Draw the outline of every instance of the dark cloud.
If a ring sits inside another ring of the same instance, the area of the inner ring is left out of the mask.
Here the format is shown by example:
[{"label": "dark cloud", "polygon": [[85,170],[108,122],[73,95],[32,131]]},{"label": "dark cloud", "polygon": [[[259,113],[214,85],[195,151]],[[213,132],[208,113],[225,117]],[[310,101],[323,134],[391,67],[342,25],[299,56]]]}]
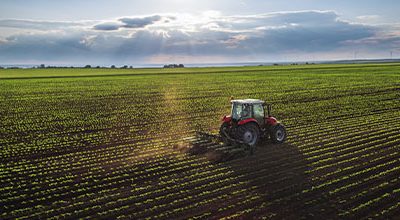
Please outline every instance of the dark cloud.
[{"label": "dark cloud", "polygon": [[121,26],[123,27],[126,28],[142,28],[152,24],[162,19],[162,17],[158,15],[156,15],[147,17],[141,18],[122,18],[118,20],[124,23],[125,24]]},{"label": "dark cloud", "polygon": [[71,34],[66,36],[62,34],[55,34],[25,35],[14,36],[7,38],[7,44],[0,44],[0,59],[10,62],[15,62],[19,61],[21,63],[29,61],[56,61],[63,62],[72,59],[70,58],[79,59],[83,59],[90,54],[89,49],[82,41],[80,34]]},{"label": "dark cloud", "polygon": [[314,51],[322,51],[333,50],[336,48],[340,47],[342,42],[348,40],[360,39],[373,36],[375,32],[375,28],[361,25],[358,25],[341,22],[331,22],[326,24],[326,26],[310,26],[299,23],[295,25],[290,25],[279,28],[267,29],[262,32],[259,36],[249,36],[249,38],[242,43],[248,46],[252,45],[260,50],[264,50],[276,52],[281,51],[295,50],[307,52]]},{"label": "dark cloud", "polygon": [[[159,15],[155,15],[153,16],[143,17],[129,18],[129,17],[117,19],[119,20],[117,21],[121,23],[112,22],[102,23],[98,24],[93,27],[94,30],[111,31],[118,30],[121,28],[127,28],[132,29],[143,28],[156,22],[160,21],[164,18],[163,17]],[[165,17],[164,21],[167,22],[174,19],[174,17],[168,16],[169,17]]]},{"label": "dark cloud", "polygon": [[115,23],[100,23],[102,24],[98,24],[93,27],[94,30],[108,31],[112,31],[117,30],[121,27],[121,24]]}]

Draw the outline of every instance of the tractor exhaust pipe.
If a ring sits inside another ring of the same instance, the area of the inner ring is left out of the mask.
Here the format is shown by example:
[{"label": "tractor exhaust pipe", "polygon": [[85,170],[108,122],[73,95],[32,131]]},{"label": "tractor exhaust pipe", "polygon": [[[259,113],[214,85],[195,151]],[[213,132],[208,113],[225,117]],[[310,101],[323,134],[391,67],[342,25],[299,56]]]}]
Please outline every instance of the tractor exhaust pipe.
[{"label": "tractor exhaust pipe", "polygon": [[272,105],[271,104],[267,104],[267,111],[268,117],[271,117],[271,113]]}]

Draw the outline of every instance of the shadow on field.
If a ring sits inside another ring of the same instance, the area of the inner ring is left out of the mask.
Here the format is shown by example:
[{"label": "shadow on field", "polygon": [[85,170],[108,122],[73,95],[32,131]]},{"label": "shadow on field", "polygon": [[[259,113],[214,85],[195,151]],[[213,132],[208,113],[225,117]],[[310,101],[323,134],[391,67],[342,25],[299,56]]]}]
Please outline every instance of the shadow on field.
[{"label": "shadow on field", "polygon": [[257,199],[237,209],[244,210],[250,208],[255,208],[245,218],[257,218],[261,217],[266,218],[289,219],[297,219],[302,217],[306,218],[310,217],[307,210],[303,210],[303,204],[301,199],[302,191],[309,188],[309,180],[306,172],[308,169],[307,162],[297,147],[290,144],[275,144],[268,142],[264,142],[258,146],[253,155],[251,155],[233,160],[224,164],[238,175],[243,175],[243,180],[248,181],[247,187],[252,190],[248,191]]},{"label": "shadow on field", "polygon": [[[288,219],[313,218],[312,210],[303,209],[302,191],[311,187],[306,172],[308,168],[305,158],[299,151],[297,147],[290,144],[274,144],[267,141],[258,145],[252,155],[248,152],[238,151],[237,153],[224,155],[219,152],[213,151],[208,151],[200,148],[200,152],[195,152],[200,156],[204,157],[213,162],[218,161],[217,166],[226,167],[233,172],[236,184],[244,184],[235,192],[231,192],[230,198],[222,202],[222,204],[214,204],[207,208],[211,211],[213,217],[219,218],[234,215],[241,212],[240,218],[247,219],[259,218]],[[221,212],[221,207],[235,207]],[[229,156],[229,158],[222,158],[225,156]],[[235,149],[230,150],[235,151]]]}]

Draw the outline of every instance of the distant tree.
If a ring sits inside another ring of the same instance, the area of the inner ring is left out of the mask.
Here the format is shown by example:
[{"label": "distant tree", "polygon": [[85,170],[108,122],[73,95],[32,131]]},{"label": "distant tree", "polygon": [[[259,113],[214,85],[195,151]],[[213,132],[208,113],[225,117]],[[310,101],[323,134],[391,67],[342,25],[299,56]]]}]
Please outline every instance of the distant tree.
[{"label": "distant tree", "polygon": [[164,68],[184,68],[184,65],[182,64],[177,65],[179,64],[167,64],[169,65],[164,65]]},{"label": "distant tree", "polygon": [[129,66],[130,69],[134,68],[132,67],[134,66]]},{"label": "distant tree", "polygon": [[40,64],[39,68],[45,68],[45,64]]},{"label": "distant tree", "polygon": [[91,65],[87,65],[83,68],[91,68]]},{"label": "distant tree", "polygon": [[0,69],[4,69],[4,67],[0,66]]},{"label": "distant tree", "polygon": [[96,66],[97,69],[101,67],[100,66]]},{"label": "distant tree", "polygon": [[115,65],[111,65],[111,68],[114,69],[115,67]]},{"label": "distant tree", "polygon": [[125,65],[120,68],[122,69],[127,69],[128,67],[129,66]]}]

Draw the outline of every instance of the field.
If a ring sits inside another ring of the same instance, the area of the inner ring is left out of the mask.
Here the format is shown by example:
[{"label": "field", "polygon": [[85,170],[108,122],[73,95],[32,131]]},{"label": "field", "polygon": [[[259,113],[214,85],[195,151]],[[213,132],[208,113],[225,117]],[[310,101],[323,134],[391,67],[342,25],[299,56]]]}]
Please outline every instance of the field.
[{"label": "field", "polygon": [[[0,69],[0,202],[1,206],[0,219],[72,218],[137,219],[153,218],[158,219],[247,219],[252,218],[271,219],[393,218],[400,216],[400,64],[351,64],[347,65],[315,65],[259,67],[160,69]],[[238,98],[259,98],[273,104],[273,114],[287,127],[288,139],[284,145],[264,144],[257,147],[255,155],[244,156],[230,161],[216,163],[204,155],[192,155],[180,150],[186,137],[192,136],[199,130],[217,133],[222,116],[229,113],[231,96]]]}]

